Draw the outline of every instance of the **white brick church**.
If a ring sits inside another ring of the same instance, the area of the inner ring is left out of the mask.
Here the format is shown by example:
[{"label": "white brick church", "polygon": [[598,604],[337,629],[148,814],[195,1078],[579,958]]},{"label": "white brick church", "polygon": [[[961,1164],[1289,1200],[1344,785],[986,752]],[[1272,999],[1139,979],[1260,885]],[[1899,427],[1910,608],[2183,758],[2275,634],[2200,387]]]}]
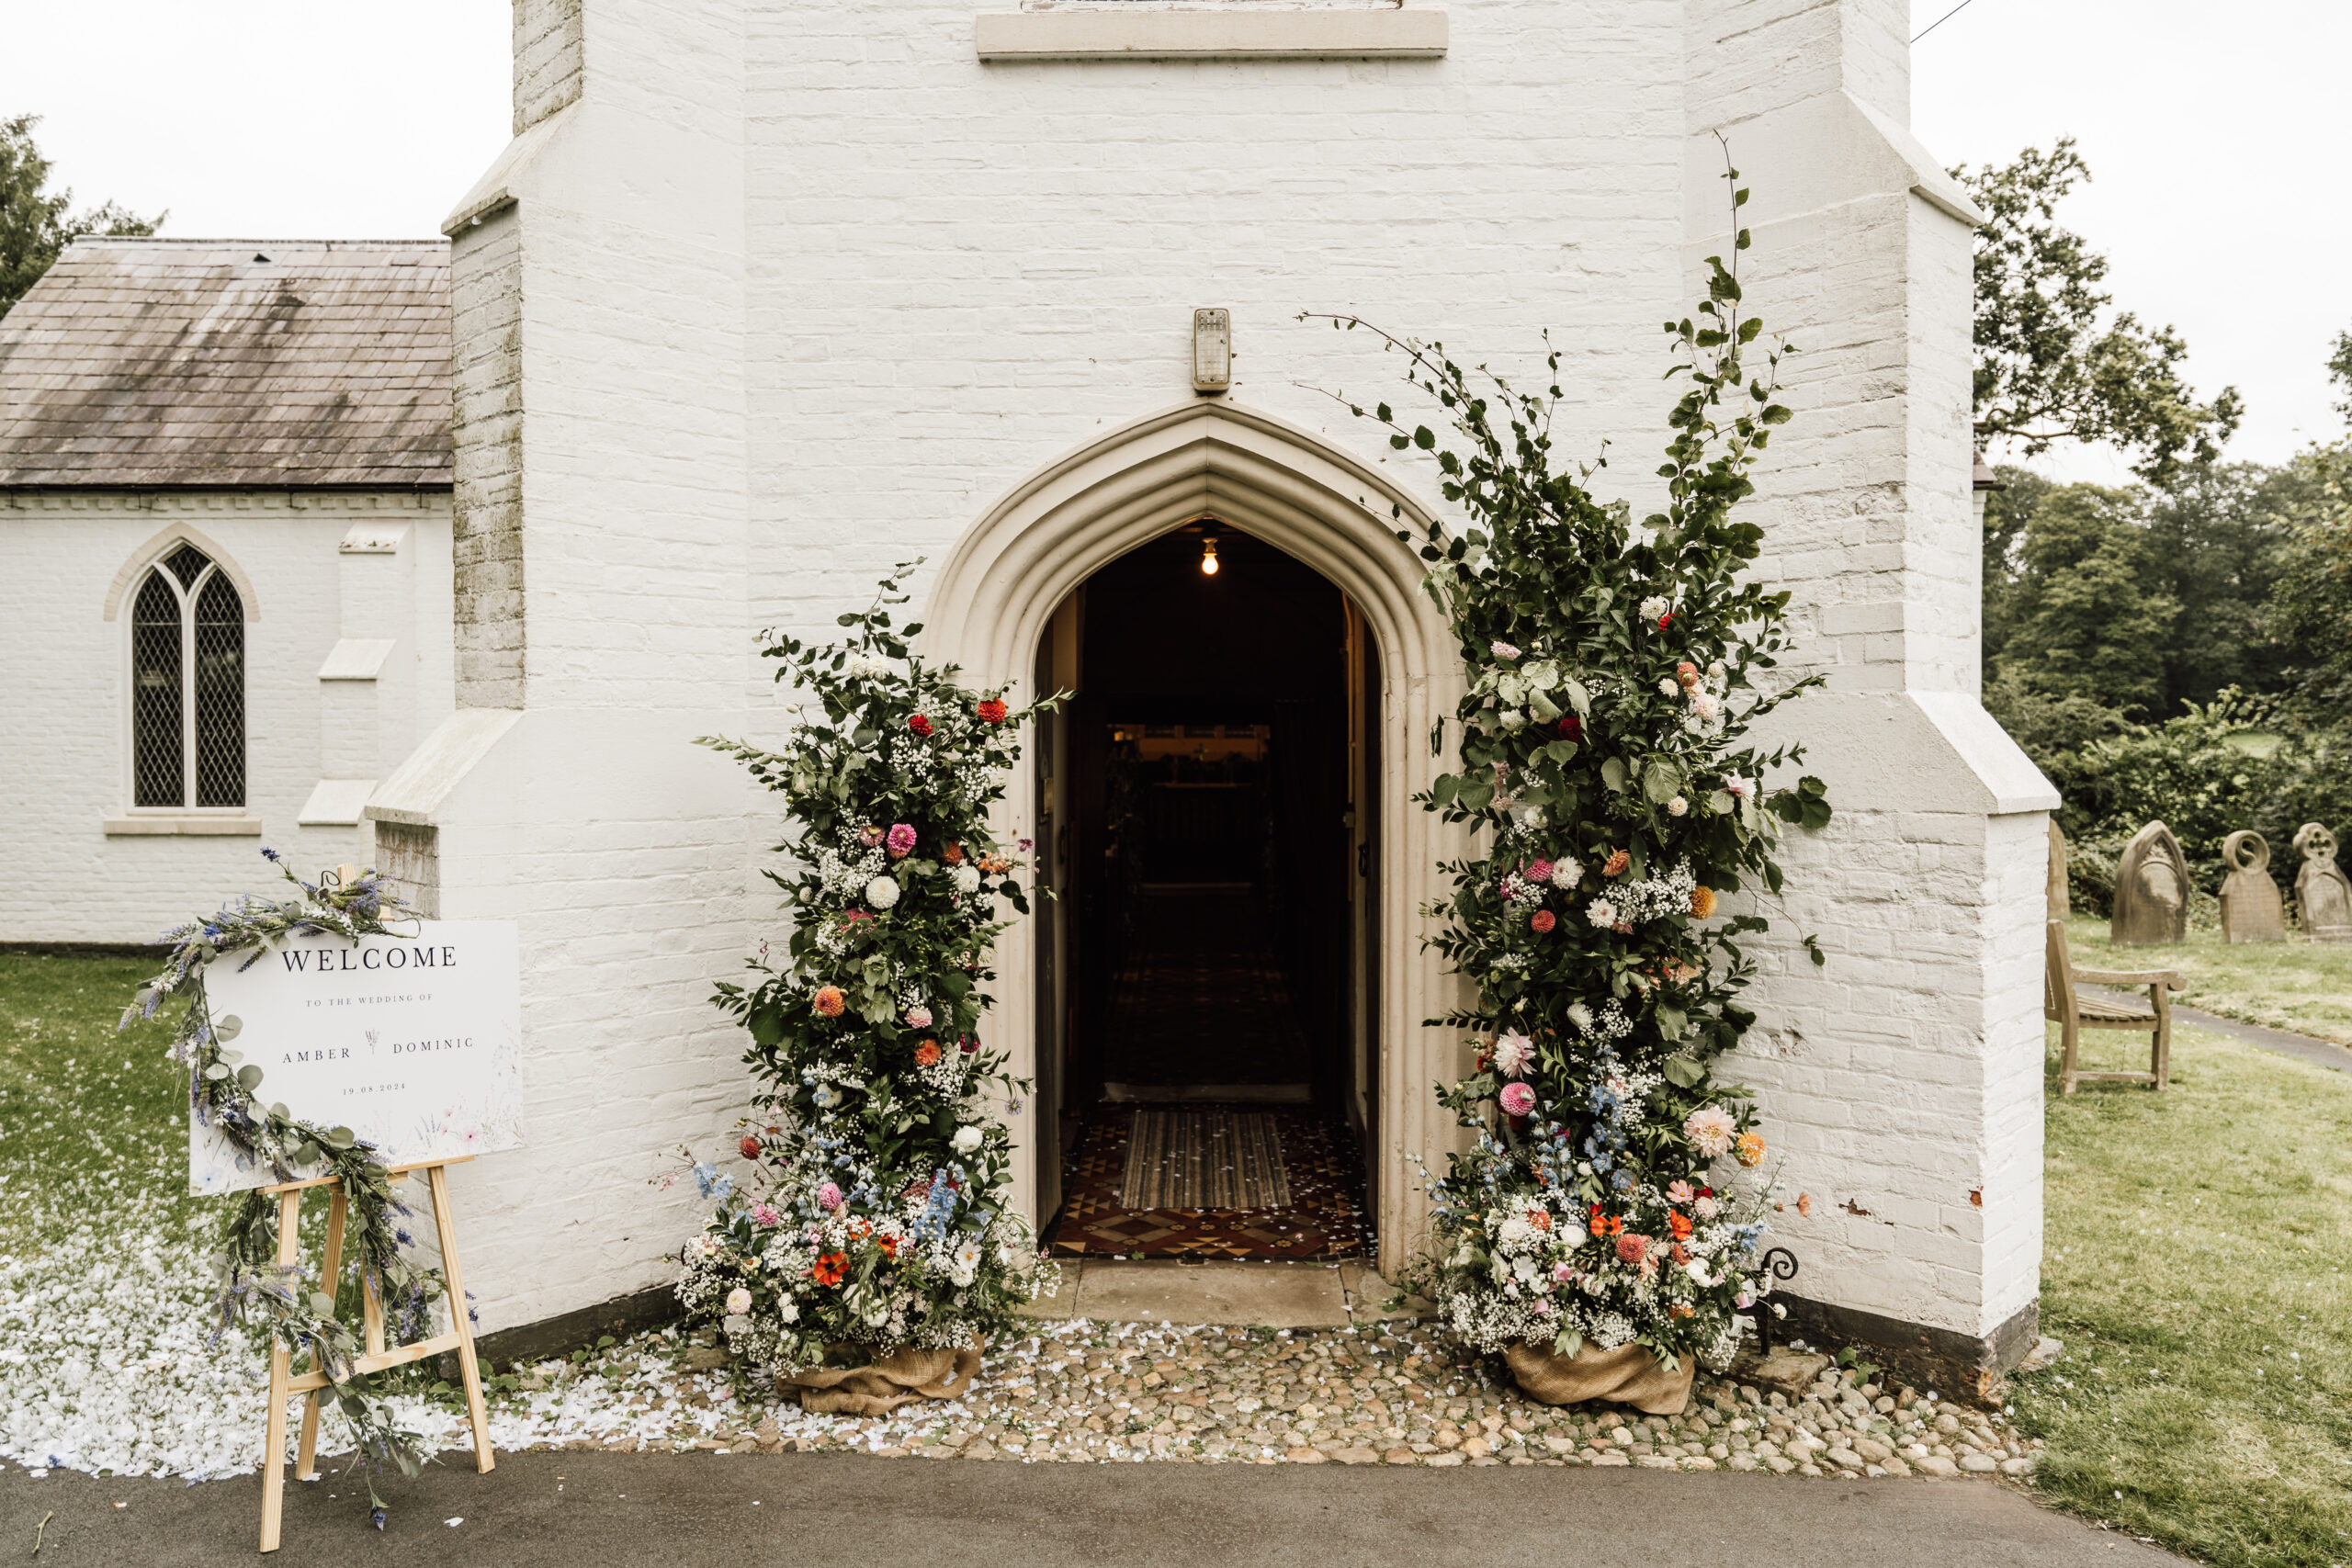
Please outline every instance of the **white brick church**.
[{"label": "white brick church", "polygon": [[[1719,130],[1752,187],[1749,300],[1798,344],[1792,424],[1761,475],[1768,575],[1796,592],[1803,653],[1831,688],[1783,712],[1839,806],[1831,829],[1793,845],[1785,933],[1819,931],[1826,969],[1774,949],[1745,1061],[1792,1185],[1815,1200],[1777,1228],[1833,1326],[1989,1370],[2031,1345],[2041,1247],[2040,931],[2049,786],[1979,706],[1978,559],[1968,424],[1971,204],[1912,136],[1903,0],[517,0],[514,142],[449,217],[454,536],[442,558],[431,492],[417,489],[405,599],[275,592],[259,536],[214,527],[211,569],[321,626],[247,655],[245,712],[258,830],[316,859],[292,780],[361,779],[373,856],[442,917],[514,919],[523,933],[530,1146],[458,1171],[484,1327],[541,1321],[662,1283],[695,1205],[650,1183],[678,1143],[712,1147],[743,1103],[739,1037],[707,998],[784,919],[755,874],[779,833],[774,809],[696,735],[775,736],[784,715],[753,639],[768,625],[820,632],[911,556],[925,642],[977,676],[1077,694],[1013,783],[1008,826],[1035,839],[1061,900],[1003,945],[993,1030],[1039,1087],[1012,1119],[1032,1152],[1018,1197],[1044,1220],[1060,1202],[1068,1140],[1088,1105],[1133,1087],[1313,1100],[1353,1130],[1384,1261],[1418,1238],[1416,1157],[1437,1158],[1453,1131],[1430,1097],[1459,1042],[1430,1028],[1453,983],[1418,941],[1446,832],[1408,801],[1440,769],[1427,739],[1458,689],[1451,646],[1388,520],[1436,507],[1432,475],[1322,393],[1397,397],[1396,361],[1298,312],[1345,310],[1509,373],[1561,346],[1571,449],[1612,454],[1607,478],[1645,511],[1668,399],[1660,321],[1687,313],[1704,255],[1727,243]],[[49,651],[10,655],[10,812],[0,937],[128,939],[260,877],[195,837],[105,837],[99,819],[138,815],[131,641],[108,584],[170,562],[156,525],[86,537],[19,504],[0,513],[0,589]],[[1260,901],[1303,1032],[1295,1061],[1130,1060],[1101,1037],[1122,945],[1192,896]],[[296,761],[262,694],[348,638],[411,657],[414,745]],[[84,709],[71,765],[40,738]]]}]

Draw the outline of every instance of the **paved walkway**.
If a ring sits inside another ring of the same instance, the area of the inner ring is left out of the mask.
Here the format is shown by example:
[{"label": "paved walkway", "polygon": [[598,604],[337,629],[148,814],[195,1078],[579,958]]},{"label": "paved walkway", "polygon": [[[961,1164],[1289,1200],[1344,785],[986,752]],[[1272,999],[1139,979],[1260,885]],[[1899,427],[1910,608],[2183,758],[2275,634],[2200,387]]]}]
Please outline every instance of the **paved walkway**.
[{"label": "paved walkway", "polygon": [[[463,1454],[383,1489],[394,1511],[385,1534],[365,1528],[365,1490],[339,1476],[288,1488],[280,1563],[309,1568],[482,1562],[503,1568],[650,1568],[780,1562],[1096,1568],[1104,1562],[1179,1568],[1255,1568],[1573,1562],[1583,1568],[1749,1564],[1771,1568],[2139,1568],[2183,1560],[2039,1507],[2018,1493],[1976,1482],[1852,1483],[1625,1470],[1343,1471],[1335,1467],[951,1464],[831,1454],[747,1456],[528,1453],[502,1457],[493,1474],[477,1476]],[[258,1477],[197,1485],[56,1473],[38,1480],[10,1466],[0,1478],[0,1558],[26,1562],[46,1514],[39,1568],[254,1564]]]},{"label": "paved walkway", "polygon": [[[2282,1054],[2289,1055],[2336,1071],[2352,1073],[2352,1049],[2318,1038],[2243,1022],[2176,1003],[2170,1010],[2177,1027],[2189,1027],[2218,1033]],[[2104,987],[2085,986],[2083,990],[2120,1004],[2147,1006],[2146,994],[2120,992]]]}]

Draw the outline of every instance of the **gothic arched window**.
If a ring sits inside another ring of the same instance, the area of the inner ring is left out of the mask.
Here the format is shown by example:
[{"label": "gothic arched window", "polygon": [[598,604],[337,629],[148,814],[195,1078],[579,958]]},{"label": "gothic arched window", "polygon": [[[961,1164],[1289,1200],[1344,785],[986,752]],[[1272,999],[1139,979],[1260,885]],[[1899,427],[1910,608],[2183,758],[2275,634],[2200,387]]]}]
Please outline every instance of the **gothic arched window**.
[{"label": "gothic arched window", "polygon": [[131,625],[131,768],[134,807],[234,808],[245,806],[244,607],[235,587],[216,563],[191,544],[182,543],[146,572],[136,592]]}]

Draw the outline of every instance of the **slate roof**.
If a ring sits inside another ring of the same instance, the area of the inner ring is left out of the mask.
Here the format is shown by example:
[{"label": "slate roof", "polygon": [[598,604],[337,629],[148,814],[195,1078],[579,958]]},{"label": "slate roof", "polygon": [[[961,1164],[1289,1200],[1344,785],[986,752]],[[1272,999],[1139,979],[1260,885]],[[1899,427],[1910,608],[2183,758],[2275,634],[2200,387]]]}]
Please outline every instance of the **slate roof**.
[{"label": "slate roof", "polygon": [[452,480],[451,332],[447,242],[272,241],[87,238],[77,241],[0,321],[0,486],[447,488]]}]

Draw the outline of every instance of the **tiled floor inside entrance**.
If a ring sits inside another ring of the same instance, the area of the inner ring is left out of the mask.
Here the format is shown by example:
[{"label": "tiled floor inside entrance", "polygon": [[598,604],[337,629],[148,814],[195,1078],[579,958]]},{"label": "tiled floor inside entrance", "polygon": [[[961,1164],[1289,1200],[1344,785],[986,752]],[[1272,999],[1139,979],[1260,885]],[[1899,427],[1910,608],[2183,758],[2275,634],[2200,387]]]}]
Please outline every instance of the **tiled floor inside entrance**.
[{"label": "tiled floor inside entrance", "polygon": [[1245,1107],[1272,1120],[1289,1201],[1287,1207],[1246,1209],[1127,1208],[1123,1203],[1137,1107],[1104,1103],[1090,1120],[1061,1211],[1047,1236],[1057,1256],[1327,1261],[1367,1257],[1374,1251],[1373,1225],[1364,1201],[1361,1156],[1351,1136],[1310,1107]]}]

